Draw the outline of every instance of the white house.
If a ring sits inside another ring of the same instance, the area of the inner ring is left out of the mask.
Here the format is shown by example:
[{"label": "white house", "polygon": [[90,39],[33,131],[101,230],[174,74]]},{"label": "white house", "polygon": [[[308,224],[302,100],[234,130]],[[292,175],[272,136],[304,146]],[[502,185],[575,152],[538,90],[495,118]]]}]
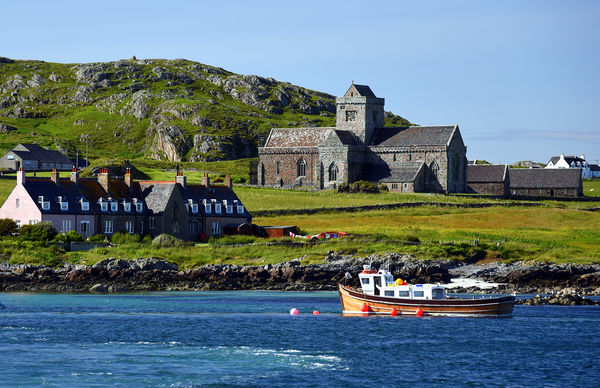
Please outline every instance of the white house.
[{"label": "white house", "polygon": [[563,153],[559,156],[553,156],[550,160],[545,168],[557,169],[558,168],[577,168],[581,169],[582,177],[583,179],[587,179],[600,177],[600,167],[596,165],[592,165],[586,162],[584,154],[582,154],[578,157],[579,156],[565,156]]}]

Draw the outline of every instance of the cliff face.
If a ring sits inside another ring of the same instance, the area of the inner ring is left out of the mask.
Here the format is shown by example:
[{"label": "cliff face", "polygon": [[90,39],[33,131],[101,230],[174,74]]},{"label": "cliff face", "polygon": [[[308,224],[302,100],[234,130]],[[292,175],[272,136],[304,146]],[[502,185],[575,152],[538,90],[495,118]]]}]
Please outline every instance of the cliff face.
[{"label": "cliff face", "polygon": [[[73,157],[76,148],[85,148],[83,140],[89,135],[92,156],[148,157],[161,160],[180,161],[210,161],[254,156],[265,134],[273,127],[308,126],[330,126],[335,124],[335,96],[254,75],[240,75],[218,68],[183,59],[171,60],[150,59],[146,60],[123,60],[103,63],[61,64],[0,58],[0,133],[11,133],[10,137],[0,135],[0,149],[7,150],[19,142],[26,143],[34,142],[60,149]],[[385,118],[394,124],[409,123],[400,117],[389,114]]]}]

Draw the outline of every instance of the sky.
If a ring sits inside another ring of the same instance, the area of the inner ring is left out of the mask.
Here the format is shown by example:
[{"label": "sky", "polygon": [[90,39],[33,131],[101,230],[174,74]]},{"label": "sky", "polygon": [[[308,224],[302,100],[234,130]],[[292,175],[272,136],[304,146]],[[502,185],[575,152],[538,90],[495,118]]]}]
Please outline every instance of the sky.
[{"label": "sky", "polygon": [[589,162],[600,164],[600,1],[506,0],[334,1],[254,1],[114,0],[92,1],[2,0],[3,21],[0,25],[0,56],[65,63],[99,62],[131,58],[183,58],[226,69],[235,73],[260,75],[338,96],[343,95],[352,82],[369,85],[377,96],[385,98],[385,109],[421,125],[459,125],[469,158],[501,163],[529,160],[545,163],[554,155],[584,155]]}]

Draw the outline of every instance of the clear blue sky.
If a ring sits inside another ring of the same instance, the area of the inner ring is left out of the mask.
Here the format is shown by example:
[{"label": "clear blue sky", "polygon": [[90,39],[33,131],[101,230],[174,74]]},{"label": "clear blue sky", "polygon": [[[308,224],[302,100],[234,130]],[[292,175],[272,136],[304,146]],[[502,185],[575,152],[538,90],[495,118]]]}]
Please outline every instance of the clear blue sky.
[{"label": "clear blue sky", "polygon": [[257,74],[336,95],[343,94],[351,82],[370,85],[375,94],[386,99],[386,109],[422,125],[459,124],[471,159],[485,159],[491,162],[512,162],[520,160],[548,161],[552,155],[585,153],[588,162],[600,160],[600,1],[503,0],[459,1],[283,1],[151,1],[77,1],[3,0],[2,5],[3,20],[0,26],[0,55],[17,59],[35,59],[64,63],[109,61],[126,58],[185,58],[244,74]]}]

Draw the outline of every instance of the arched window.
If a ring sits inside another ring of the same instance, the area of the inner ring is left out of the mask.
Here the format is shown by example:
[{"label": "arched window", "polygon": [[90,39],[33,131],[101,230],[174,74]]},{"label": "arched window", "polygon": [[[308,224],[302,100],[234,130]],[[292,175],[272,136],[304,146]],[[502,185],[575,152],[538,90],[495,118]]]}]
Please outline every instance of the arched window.
[{"label": "arched window", "polygon": [[306,161],[302,158],[298,161],[297,166],[297,176],[299,177],[306,176]]},{"label": "arched window", "polygon": [[329,181],[335,181],[337,180],[338,172],[339,171],[337,165],[334,163],[332,163],[329,167]]}]

